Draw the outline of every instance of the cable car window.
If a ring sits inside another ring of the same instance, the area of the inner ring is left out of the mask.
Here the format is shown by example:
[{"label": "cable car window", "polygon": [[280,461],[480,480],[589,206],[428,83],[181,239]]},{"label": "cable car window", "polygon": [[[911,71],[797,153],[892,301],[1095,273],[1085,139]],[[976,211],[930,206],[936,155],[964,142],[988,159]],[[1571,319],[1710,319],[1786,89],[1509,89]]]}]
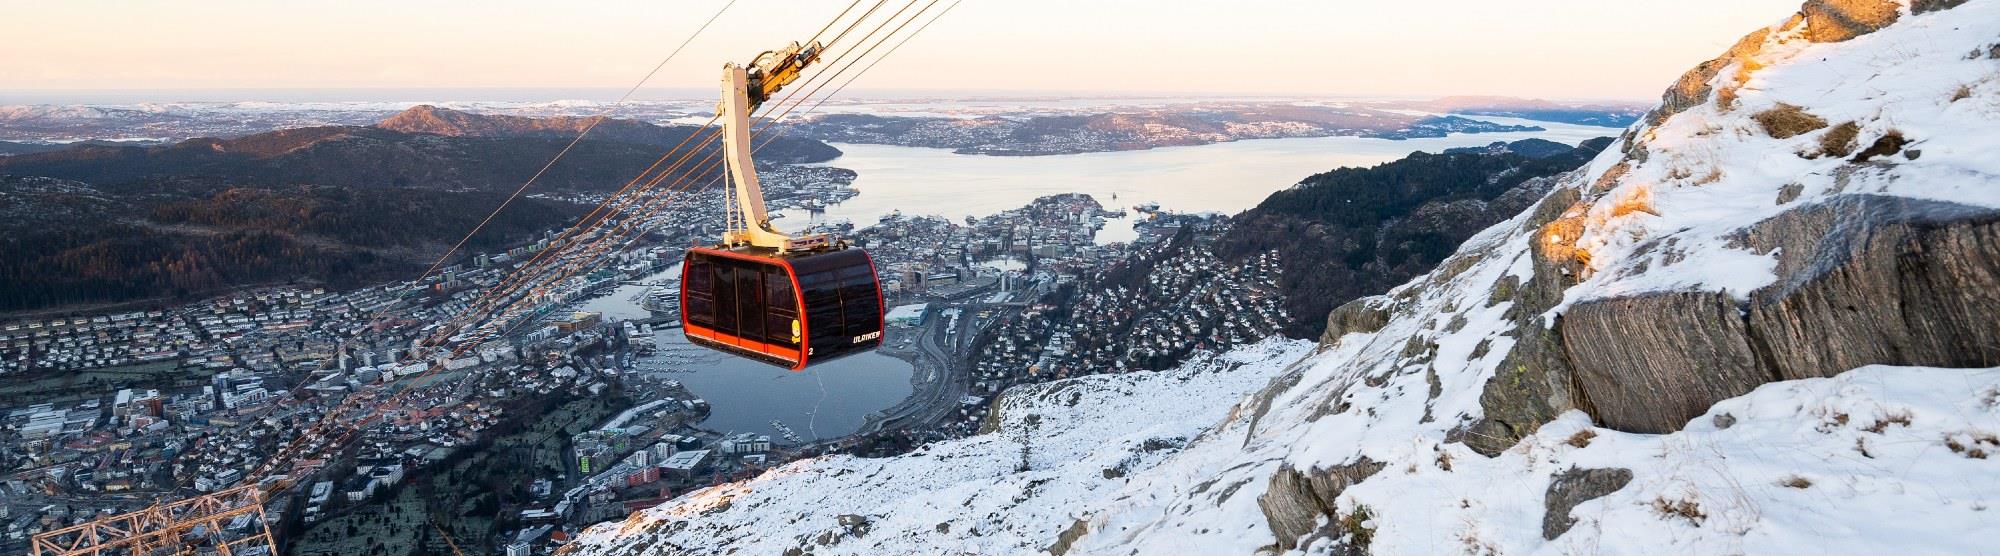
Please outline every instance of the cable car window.
[{"label": "cable car window", "polygon": [[696,256],[688,258],[684,272],[684,281],[685,305],[683,309],[689,322],[699,325],[712,328],[714,324],[714,305],[711,288],[713,281],[713,265],[704,257]]},{"label": "cable car window", "polygon": [[713,300],[705,296],[696,295],[689,293],[685,309],[688,321],[695,324],[712,328],[714,323],[713,315],[714,311],[714,304]]},{"label": "cable car window", "polygon": [[844,314],[845,333],[850,337],[875,330],[879,323],[880,302],[877,293],[875,278],[870,268],[864,265],[856,265],[840,269],[842,306]]},{"label": "cable car window", "polygon": [[795,317],[788,315],[782,315],[775,313],[767,313],[764,318],[766,334],[764,341],[774,344],[788,347],[795,346],[798,342],[793,335],[794,323],[798,322]]},{"label": "cable car window", "polygon": [[820,303],[808,303],[807,320],[813,326],[811,331],[815,336],[830,335],[838,335],[844,331],[841,320],[841,304],[835,299]]},{"label": "cable car window", "polygon": [[766,342],[787,346],[796,346],[802,339],[797,336],[803,331],[797,317],[795,294],[791,285],[791,278],[782,269],[767,267],[763,277],[765,281],[767,309],[765,315]]},{"label": "cable car window", "polygon": [[763,285],[760,280],[764,274],[754,267],[762,265],[740,264],[735,270],[735,288],[737,296],[738,334],[746,338],[761,340],[764,336],[765,307]]},{"label": "cable car window", "polygon": [[766,300],[769,307],[773,310],[781,310],[796,311],[796,299],[789,276],[782,269],[772,268],[766,268],[765,277],[767,295]]},{"label": "cable car window", "polygon": [[714,327],[718,333],[737,335],[737,296],[734,288],[729,286],[734,285],[734,267],[722,261],[717,261],[713,266],[716,286],[711,290],[715,292],[716,315]]},{"label": "cable car window", "polygon": [[845,331],[841,318],[841,306],[839,285],[833,271],[823,271],[800,276],[804,294],[806,321],[809,327],[809,343],[814,352],[823,355],[829,350],[840,346],[837,340]]},{"label": "cable car window", "polygon": [[821,272],[801,277],[801,286],[804,290],[805,309],[811,322],[817,323],[824,317],[830,325],[837,319],[840,302],[839,286],[831,272]]},{"label": "cable car window", "polygon": [[687,267],[684,271],[687,287],[690,291],[707,293],[712,285],[711,264],[705,256],[689,257],[686,263]]},{"label": "cable car window", "polygon": [[818,305],[821,301],[838,300],[837,284],[831,272],[821,272],[799,276],[800,287],[803,288],[804,298],[808,308]]}]

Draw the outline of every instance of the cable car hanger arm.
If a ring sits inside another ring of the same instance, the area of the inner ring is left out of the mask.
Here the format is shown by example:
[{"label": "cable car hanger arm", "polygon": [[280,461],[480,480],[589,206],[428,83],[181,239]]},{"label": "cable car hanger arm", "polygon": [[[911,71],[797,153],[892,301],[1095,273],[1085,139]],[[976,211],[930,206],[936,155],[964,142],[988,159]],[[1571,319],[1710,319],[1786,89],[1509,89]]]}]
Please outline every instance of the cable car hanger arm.
[{"label": "cable car hanger arm", "polygon": [[786,85],[796,80],[805,67],[818,59],[823,47],[818,42],[802,47],[795,42],[780,50],[762,52],[746,67],[731,63],[724,66],[722,82],[722,100],[717,111],[724,127],[724,152],[730,184],[741,218],[729,220],[723,244],[733,246],[744,245],[775,249],[780,252],[814,250],[832,245],[831,237],[823,234],[793,237],[772,228],[752,156],[750,115],[759,106]]}]

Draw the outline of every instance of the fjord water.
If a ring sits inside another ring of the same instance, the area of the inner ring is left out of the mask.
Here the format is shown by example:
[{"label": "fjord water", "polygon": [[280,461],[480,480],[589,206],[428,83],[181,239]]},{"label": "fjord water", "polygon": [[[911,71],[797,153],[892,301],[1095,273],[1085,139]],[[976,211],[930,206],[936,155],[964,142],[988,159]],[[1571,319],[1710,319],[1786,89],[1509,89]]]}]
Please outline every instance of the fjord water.
[{"label": "fjord water", "polygon": [[711,412],[701,427],[719,432],[751,432],[771,435],[775,443],[788,444],[770,424],[774,420],[784,423],[803,441],[827,440],[851,434],[862,428],[869,414],[899,403],[912,394],[910,363],[874,352],[854,354],[797,372],[690,345],[677,328],[657,332],[660,352],[637,363],[640,370],[663,378],[681,381],[691,392],[709,402]]},{"label": "fjord water", "polygon": [[[663,328],[655,332],[659,353],[636,360],[636,370],[659,378],[677,380],[710,405],[710,415],[700,426],[719,432],[749,432],[772,435],[773,442],[787,443],[771,425],[774,420],[784,423],[803,441],[832,439],[850,434],[862,428],[868,415],[904,400],[912,393],[912,367],[908,362],[873,352],[852,355],[796,372],[688,344],[679,328]],[[578,310],[601,312],[610,320],[644,319],[649,313],[639,303],[649,286],[621,285],[608,294],[583,303]],[[678,265],[639,280],[645,284],[680,276]]]},{"label": "fjord water", "polygon": [[[845,154],[825,165],[856,170],[856,198],[828,207],[820,218],[826,221],[850,220],[857,228],[875,224],[883,216],[899,211],[906,215],[939,215],[955,220],[1021,207],[1039,196],[1076,192],[1089,194],[1108,209],[1117,210],[1153,201],[1168,211],[1235,213],[1252,207],[1272,193],[1291,186],[1308,176],[1341,167],[1364,167],[1400,159],[1415,151],[1436,153],[1449,148],[1539,138],[1573,145],[1593,137],[1617,135],[1619,129],[1483,116],[1467,116],[1494,123],[1541,126],[1547,131],[1448,135],[1441,138],[1395,140],[1343,137],[1264,139],[1143,150],[1026,157],[955,154],[949,149],[835,143]],[[1137,217],[1109,221],[1097,237],[1101,244],[1135,239],[1132,224]],[[776,224],[782,229],[796,229],[814,217],[801,210],[788,210]]]}]

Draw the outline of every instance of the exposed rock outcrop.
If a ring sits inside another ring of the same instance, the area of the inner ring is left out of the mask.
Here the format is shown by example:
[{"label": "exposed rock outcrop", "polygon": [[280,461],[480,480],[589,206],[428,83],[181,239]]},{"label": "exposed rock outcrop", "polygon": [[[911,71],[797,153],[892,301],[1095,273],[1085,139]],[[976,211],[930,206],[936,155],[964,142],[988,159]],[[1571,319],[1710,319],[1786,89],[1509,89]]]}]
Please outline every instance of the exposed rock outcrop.
[{"label": "exposed rock outcrop", "polygon": [[1049,553],[1054,556],[1065,556],[1076,541],[1088,533],[1088,523],[1083,520],[1077,520],[1068,528],[1063,531],[1048,549]]},{"label": "exposed rock outcrop", "polygon": [[1322,517],[1328,526],[1338,522],[1338,497],[1347,488],[1368,478],[1381,470],[1385,465],[1364,457],[1354,462],[1325,469],[1311,469],[1303,471],[1287,466],[1281,468],[1271,476],[1267,491],[1256,500],[1277,540],[1278,549],[1289,550],[1309,542],[1308,534],[1319,532],[1338,538],[1338,532],[1322,531]]},{"label": "exposed rock outcrop", "polygon": [[1901,14],[1902,3],[1889,0],[1808,0],[1800,10],[1807,27],[1807,37],[1816,42],[1840,42],[1875,31],[1895,22]]},{"label": "exposed rock outcrop", "polygon": [[1533,230],[1538,241],[1529,242],[1533,275],[1523,282],[1511,277],[1502,278],[1488,299],[1512,302],[1506,315],[1510,322],[1515,345],[1482,389],[1480,400],[1483,416],[1460,430],[1453,438],[1486,455],[1495,455],[1565,410],[1588,405],[1572,386],[1575,375],[1559,338],[1560,318],[1552,325],[1541,316],[1561,302],[1564,290],[1576,284],[1583,268],[1577,251],[1563,238],[1573,238],[1582,225],[1574,210],[1579,204],[1582,193],[1573,187],[1555,190],[1534,207],[1522,230]]},{"label": "exposed rock outcrop", "polygon": [[1776,378],[1760,365],[1737,303],[1718,292],[1675,292],[1594,301],[1577,304],[1564,316],[1561,338],[1582,389],[1591,400],[1593,417],[1606,427],[1627,431],[1655,432],[1676,430],[1691,417],[1701,414],[1717,400],[1738,396]]},{"label": "exposed rock outcrop", "polygon": [[1743,239],[1753,250],[1778,253],[1780,282],[1753,293],[1748,308],[1748,325],[1756,345],[1779,379],[1826,377],[1866,364],[1895,364],[1952,367],[2000,366],[2000,214],[2000,210],[1944,202],[1857,194],[1783,213],[1746,232]]},{"label": "exposed rock outcrop", "polygon": [[1739,63],[1741,59],[1754,52],[1765,42],[1771,32],[1769,28],[1755,31],[1743,37],[1729,49],[1716,58],[1703,62],[1682,75],[1663,95],[1661,105],[1647,115],[1646,122],[1650,125],[1657,125],[1672,116],[1688,109],[1708,102],[1713,91],[1712,83],[1723,69]]},{"label": "exposed rock outcrop", "polygon": [[1856,194],[1790,210],[1742,232],[1739,240],[1753,251],[1778,253],[1778,281],[1740,301],[1720,292],[1666,293],[1585,301],[1567,311],[1561,325],[1562,342],[1594,417],[1607,427],[1638,432],[1674,431],[1719,400],[1744,394],[1769,381],[1830,376],[1866,364],[1978,367],[2000,365],[2000,328],[1990,316],[2000,313],[2000,211],[1950,203]]},{"label": "exposed rock outcrop", "polygon": [[1602,497],[1625,487],[1632,479],[1632,470],[1620,468],[1586,469],[1572,468],[1552,477],[1545,495],[1545,511],[1542,528],[1543,539],[1553,540],[1569,530],[1578,521],[1570,515],[1570,511],[1581,503]]},{"label": "exposed rock outcrop", "polygon": [[1387,324],[1391,314],[1390,309],[1393,303],[1389,298],[1382,296],[1372,296],[1354,300],[1344,304],[1329,312],[1325,331],[1320,340],[1323,345],[1333,344],[1346,334],[1375,332]]},{"label": "exposed rock outcrop", "polygon": [[[1720,56],[1704,62],[1682,75],[1663,95],[1661,105],[1646,117],[1648,125],[1658,125],[1674,114],[1708,102],[1715,89],[1715,81],[1724,69],[1735,65],[1741,73],[1724,85],[1731,88],[1740,83],[1754,67],[1741,63],[1751,54],[1755,53],[1775,30],[1784,30],[1803,25],[1801,31],[1806,38],[1815,42],[1840,42],[1873,32],[1894,23],[1902,13],[1903,3],[1895,0],[1808,0],[1793,17],[1771,28],[1759,29],[1743,37]],[[1954,7],[1964,0],[1916,0],[1916,13]]]}]

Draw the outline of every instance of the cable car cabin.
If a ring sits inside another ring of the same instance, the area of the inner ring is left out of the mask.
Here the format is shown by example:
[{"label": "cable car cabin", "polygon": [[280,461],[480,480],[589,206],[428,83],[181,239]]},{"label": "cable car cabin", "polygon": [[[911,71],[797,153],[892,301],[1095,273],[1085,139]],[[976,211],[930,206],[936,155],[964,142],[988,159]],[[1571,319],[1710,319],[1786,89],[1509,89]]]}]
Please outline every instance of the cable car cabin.
[{"label": "cable car cabin", "polygon": [[726,249],[697,247],[686,252],[682,281],[682,322],[685,335],[691,343],[798,370],[839,357],[876,348],[881,342],[884,323],[883,303],[872,259],[860,248],[781,255],[772,249],[749,247]]}]

